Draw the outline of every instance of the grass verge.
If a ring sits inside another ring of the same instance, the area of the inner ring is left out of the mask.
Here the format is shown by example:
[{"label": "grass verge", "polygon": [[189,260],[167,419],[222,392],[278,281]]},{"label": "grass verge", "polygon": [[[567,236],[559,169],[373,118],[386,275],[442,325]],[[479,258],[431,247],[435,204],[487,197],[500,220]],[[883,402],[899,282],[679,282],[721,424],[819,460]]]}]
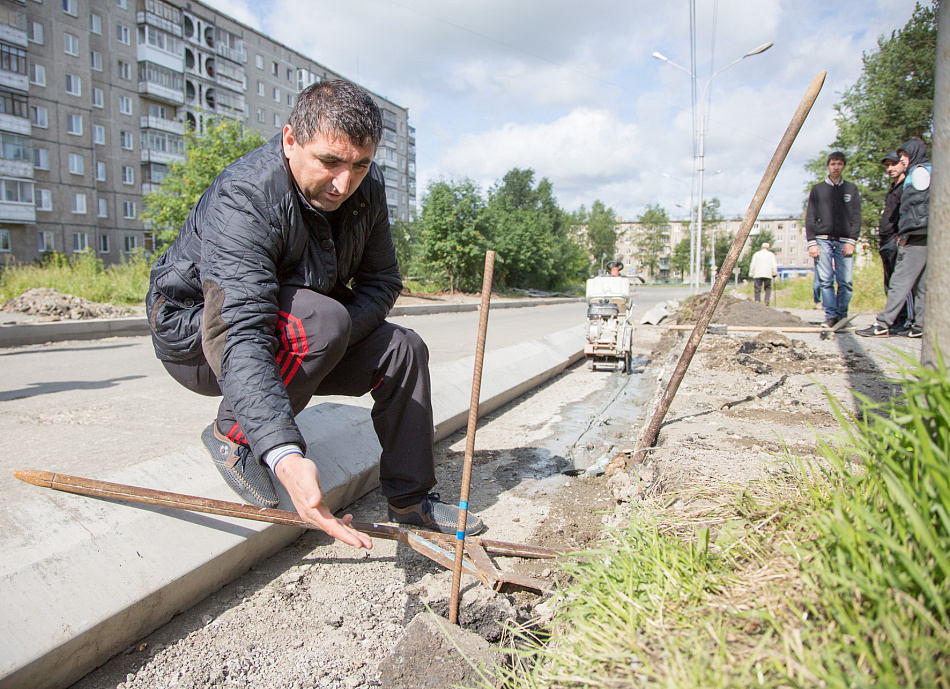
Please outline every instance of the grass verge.
[{"label": "grass verge", "polygon": [[106,266],[91,252],[83,252],[70,257],[55,253],[49,254],[38,264],[5,266],[0,271],[0,303],[5,302],[32,288],[43,287],[55,289],[62,293],[77,296],[97,303],[134,304],[143,302],[147,290],[151,263],[141,251],[124,257],[121,263]]},{"label": "grass verge", "polygon": [[[853,292],[850,308],[850,313],[867,312],[880,312],[884,307],[886,297],[883,287],[883,270],[878,257],[864,265],[855,267],[853,275]],[[811,309],[814,303],[813,296],[813,277],[776,280],[772,294],[772,305],[781,308]],[[738,287],[739,291],[750,296],[754,293],[751,280],[747,283]]]},{"label": "grass verge", "polygon": [[547,628],[517,631],[512,664],[497,670],[492,687],[884,687],[947,687],[950,648],[950,384],[943,361],[932,371],[910,362],[902,373],[903,394],[886,405],[866,405],[861,418],[847,418],[837,409],[846,431],[837,444],[820,443],[821,458],[773,481],[732,488],[709,485],[657,500],[606,546],[569,565],[573,583],[559,591],[559,613]]}]

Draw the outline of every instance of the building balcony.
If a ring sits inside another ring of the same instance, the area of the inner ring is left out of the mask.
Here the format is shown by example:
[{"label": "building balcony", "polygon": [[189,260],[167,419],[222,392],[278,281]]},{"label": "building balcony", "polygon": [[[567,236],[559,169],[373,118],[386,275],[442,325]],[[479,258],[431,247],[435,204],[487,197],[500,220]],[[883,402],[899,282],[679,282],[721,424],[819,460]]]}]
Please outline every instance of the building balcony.
[{"label": "building balcony", "polygon": [[185,101],[184,92],[181,90],[176,90],[163,85],[148,81],[138,81],[138,92],[149,97],[159,101],[175,105],[182,105]]},{"label": "building balcony", "polygon": [[173,133],[179,135],[183,135],[185,131],[185,127],[184,123],[178,121],[165,119],[151,116],[144,115],[140,117],[140,128],[145,129],[151,129]]},{"label": "building balcony", "polygon": [[4,114],[0,113],[0,131],[13,133],[30,136],[32,132],[32,126],[29,119],[8,114]]},{"label": "building balcony", "polygon": [[148,24],[165,31],[179,38],[183,38],[183,30],[181,25],[162,17],[156,16],[153,12],[137,11],[137,24]]},{"label": "building balcony", "polygon": [[36,211],[34,203],[27,203],[11,202],[0,200],[0,222],[4,222],[14,224],[35,224],[36,220]]},{"label": "building balcony", "polygon": [[29,91],[29,85],[28,76],[4,70],[0,70],[0,87],[18,91],[25,93]]},{"label": "building balcony", "polygon": [[0,159],[0,176],[6,177],[33,179],[34,175],[34,170],[32,161],[20,160]]},{"label": "building balcony", "polygon": [[142,149],[140,159],[142,163],[157,163],[167,165],[174,161],[178,161],[186,159],[184,154],[149,149]]},{"label": "building balcony", "polygon": [[24,48],[28,48],[28,37],[26,32],[27,26],[27,19],[25,11],[5,6],[0,8],[0,39],[4,42]]},{"label": "building balcony", "polygon": [[215,52],[219,55],[237,63],[242,63],[246,61],[244,50],[233,49],[219,42],[215,47]]},{"label": "building balcony", "polygon": [[137,46],[136,57],[138,62],[148,62],[159,65],[173,72],[180,74],[184,72],[185,64],[185,60],[184,53],[180,54],[174,54],[147,44],[140,44]]}]

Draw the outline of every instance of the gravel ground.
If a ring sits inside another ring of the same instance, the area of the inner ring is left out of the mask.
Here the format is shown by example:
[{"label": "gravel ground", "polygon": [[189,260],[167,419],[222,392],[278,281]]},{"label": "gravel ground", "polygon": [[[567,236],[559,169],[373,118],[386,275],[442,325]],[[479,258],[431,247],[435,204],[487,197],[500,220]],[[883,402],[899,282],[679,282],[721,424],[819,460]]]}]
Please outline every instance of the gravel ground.
[{"label": "gravel ground", "polygon": [[[479,423],[470,504],[490,526],[485,537],[559,548],[593,546],[607,527],[620,526],[640,506],[642,498],[695,483],[740,483],[783,470],[784,447],[804,457],[815,453],[816,434],[830,438],[838,429],[825,390],[853,412],[858,391],[880,400],[894,389],[882,380],[896,371],[896,349],[917,356],[921,342],[904,339],[867,340],[847,334],[737,332],[704,338],[667,415],[656,444],[644,462],[610,479],[585,470],[633,447],[675,365],[688,333],[668,331],[663,324],[637,328],[634,375],[588,371],[583,363]],[[327,688],[395,686],[385,664],[408,624],[426,608],[445,615],[452,573],[395,542],[377,540],[371,552],[353,550],[310,531],[286,549],[259,565],[74,685],[74,689],[224,687]],[[497,644],[505,619],[524,621],[538,617],[544,597],[528,593],[497,595],[466,577],[460,614],[461,626]],[[437,473],[445,500],[457,499],[466,437],[462,432],[437,446]],[[562,576],[552,561],[496,558],[498,566],[553,581]],[[358,521],[384,521],[385,501],[374,491],[347,509]],[[820,312],[771,310],[761,317],[804,326],[820,319]],[[716,321],[742,323],[765,306],[730,304],[733,314]],[[452,686],[445,677],[430,686]],[[856,318],[858,328],[874,316]],[[431,662],[422,652],[417,662]]]}]

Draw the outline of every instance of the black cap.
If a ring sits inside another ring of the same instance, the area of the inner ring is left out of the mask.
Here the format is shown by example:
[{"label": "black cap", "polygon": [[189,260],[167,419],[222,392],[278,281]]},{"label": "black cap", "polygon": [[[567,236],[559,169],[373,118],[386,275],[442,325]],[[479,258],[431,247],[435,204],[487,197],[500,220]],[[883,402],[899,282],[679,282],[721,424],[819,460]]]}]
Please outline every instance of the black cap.
[{"label": "black cap", "polygon": [[889,161],[894,162],[900,162],[900,158],[898,152],[894,150],[887,152],[880,162],[885,163]]}]

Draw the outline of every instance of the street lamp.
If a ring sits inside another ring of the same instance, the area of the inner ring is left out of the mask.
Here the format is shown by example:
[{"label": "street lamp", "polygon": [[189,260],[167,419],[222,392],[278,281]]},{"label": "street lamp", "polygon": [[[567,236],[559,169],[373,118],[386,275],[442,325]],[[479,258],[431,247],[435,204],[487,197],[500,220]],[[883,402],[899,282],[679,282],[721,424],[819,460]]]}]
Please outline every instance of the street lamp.
[{"label": "street lamp", "polygon": [[[699,176],[699,187],[698,192],[699,200],[697,212],[697,247],[701,247],[703,215],[704,150],[706,122],[705,123],[706,111],[707,91],[714,78],[723,72],[746,58],[762,53],[772,47],[773,43],[769,42],[759,46],[715,72],[706,83],[702,90],[702,95],[700,103],[700,115],[698,168]],[[659,52],[653,52],[652,56],[688,74],[699,87],[699,81],[695,74],[683,67],[673,62]],[[701,252],[697,249],[697,263]],[[713,270],[715,270],[715,259],[713,254]]]}]

